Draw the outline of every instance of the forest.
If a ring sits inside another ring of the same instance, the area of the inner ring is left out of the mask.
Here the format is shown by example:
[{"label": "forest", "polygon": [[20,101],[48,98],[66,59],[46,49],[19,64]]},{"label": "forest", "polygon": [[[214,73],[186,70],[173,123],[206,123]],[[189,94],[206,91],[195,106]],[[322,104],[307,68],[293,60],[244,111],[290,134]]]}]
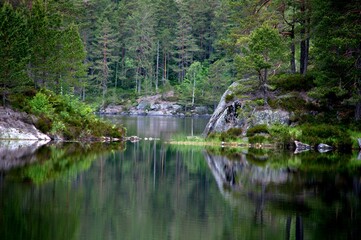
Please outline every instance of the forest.
[{"label": "forest", "polygon": [[332,118],[360,121],[361,115],[361,4],[358,0],[343,1],[329,0],[1,0],[0,19],[0,92],[3,105],[15,105],[21,96],[40,89],[46,89],[60,95],[70,95],[99,108],[111,104],[122,104],[137,97],[174,91],[176,100],[185,104],[214,106],[230,84],[241,79],[251,79],[261,97],[263,104],[268,106],[270,93],[281,89],[306,92]]}]

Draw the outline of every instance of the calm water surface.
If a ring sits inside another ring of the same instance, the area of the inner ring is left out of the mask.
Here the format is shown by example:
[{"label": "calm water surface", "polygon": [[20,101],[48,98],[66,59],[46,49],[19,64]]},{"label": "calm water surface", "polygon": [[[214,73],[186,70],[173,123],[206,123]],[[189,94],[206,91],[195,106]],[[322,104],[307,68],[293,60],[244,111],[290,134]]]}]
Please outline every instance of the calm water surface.
[{"label": "calm water surface", "polygon": [[[361,239],[361,177],[357,154],[343,155],[306,153],[297,155],[287,152],[274,152],[255,150],[231,151],[203,149],[198,147],[170,146],[158,141],[141,141],[137,143],[115,144],[95,144],[91,145],[71,144],[24,147],[25,143],[12,144],[0,141],[0,239],[85,239],[261,239]],[[112,121],[123,123],[128,129],[128,135],[166,139],[176,134],[198,135],[202,132],[208,118],[113,117]]]}]

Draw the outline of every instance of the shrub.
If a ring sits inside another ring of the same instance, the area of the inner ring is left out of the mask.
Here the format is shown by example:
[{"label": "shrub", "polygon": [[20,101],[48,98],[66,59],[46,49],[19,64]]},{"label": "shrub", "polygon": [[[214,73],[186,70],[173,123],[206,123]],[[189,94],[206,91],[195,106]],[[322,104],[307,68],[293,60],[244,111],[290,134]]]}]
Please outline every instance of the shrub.
[{"label": "shrub", "polygon": [[50,132],[50,131],[52,127],[52,120],[44,115],[41,115],[35,124],[35,125],[41,132],[46,133]]},{"label": "shrub", "polygon": [[299,140],[303,142],[307,143],[311,145],[316,145],[320,143],[324,143],[341,149],[351,149],[352,145],[352,141],[350,136],[348,132],[340,126],[323,124],[315,125],[310,125],[307,124],[300,126],[302,133]]},{"label": "shrub", "polygon": [[30,108],[33,113],[39,115],[39,114],[43,114],[46,116],[51,118],[54,112],[54,110],[52,106],[49,101],[49,97],[43,93],[42,92],[38,92],[29,102]]},{"label": "shrub", "polygon": [[267,141],[268,139],[269,138],[263,135],[255,135],[248,138],[249,143],[253,144],[258,143],[263,143]]},{"label": "shrub", "polygon": [[284,91],[298,91],[302,90],[306,91],[309,90],[315,86],[314,81],[314,76],[311,75],[313,74],[309,74],[305,76],[300,74],[279,74],[281,75],[276,75],[271,78],[270,79],[270,84],[273,85],[278,89],[280,89]]},{"label": "shrub", "polygon": [[125,130],[121,127],[117,127],[107,122],[98,119],[94,116],[92,108],[72,96],[63,96],[57,95],[47,90],[39,91],[28,104],[32,113],[40,117],[38,121],[37,126],[42,132],[62,135],[66,140],[74,139],[105,136],[110,137],[120,138],[125,134]]},{"label": "shrub", "polygon": [[227,94],[225,97],[225,101],[226,103],[230,102],[234,100],[234,95],[232,94]]},{"label": "shrub", "polygon": [[260,124],[248,129],[247,132],[247,137],[251,137],[255,135],[256,134],[260,133],[264,133],[268,134],[269,132],[266,124]]}]

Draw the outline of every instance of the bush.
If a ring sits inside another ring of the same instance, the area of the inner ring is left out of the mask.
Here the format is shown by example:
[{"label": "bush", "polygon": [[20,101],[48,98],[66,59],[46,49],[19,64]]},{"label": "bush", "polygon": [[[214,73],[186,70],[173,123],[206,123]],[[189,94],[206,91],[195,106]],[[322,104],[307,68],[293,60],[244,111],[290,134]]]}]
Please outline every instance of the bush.
[{"label": "bush", "polygon": [[117,127],[107,122],[97,119],[93,113],[93,109],[77,99],[71,96],[63,96],[57,95],[47,90],[43,90],[37,93],[28,103],[32,113],[40,117],[36,125],[43,133],[51,133],[57,135],[62,135],[66,140],[83,138],[102,137],[102,136],[120,138],[125,135],[125,130],[121,127]]},{"label": "bush", "polygon": [[306,143],[314,146],[318,144],[323,143],[336,147],[339,149],[351,149],[352,145],[352,141],[350,136],[348,132],[340,126],[323,124],[315,125],[310,125],[306,124],[299,127],[301,128],[302,134],[299,140]]},{"label": "bush", "polygon": [[255,135],[248,138],[249,143],[253,144],[258,143],[263,143],[267,141],[268,141],[268,137],[267,137],[263,135]]},{"label": "bush", "polygon": [[228,103],[234,100],[234,95],[232,94],[227,94],[225,97],[225,102]]},{"label": "bush", "polygon": [[298,91],[302,90],[307,91],[314,87],[315,86],[314,81],[314,76],[311,74],[307,74],[306,76],[299,74],[279,74],[281,75],[276,75],[271,78],[270,79],[270,84],[275,86],[278,89],[280,89],[287,92],[288,91]]},{"label": "bush", "polygon": [[33,113],[37,115],[43,114],[48,117],[50,117],[53,115],[54,111],[53,107],[52,106],[49,101],[49,97],[43,93],[42,92],[38,92],[29,102],[30,108],[32,112]]},{"label": "bush", "polygon": [[266,124],[260,124],[262,125],[257,125],[253,127],[248,129],[247,132],[247,137],[251,137],[255,135],[255,134],[264,133],[268,134],[269,132]]}]

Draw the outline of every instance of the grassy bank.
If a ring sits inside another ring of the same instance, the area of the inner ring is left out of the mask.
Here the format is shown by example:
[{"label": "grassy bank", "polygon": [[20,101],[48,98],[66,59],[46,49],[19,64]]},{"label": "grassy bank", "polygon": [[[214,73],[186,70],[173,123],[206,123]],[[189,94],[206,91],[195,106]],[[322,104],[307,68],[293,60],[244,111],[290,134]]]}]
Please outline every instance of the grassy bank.
[{"label": "grassy bank", "polygon": [[173,144],[213,146],[247,147],[264,148],[293,148],[295,140],[303,142],[310,145],[315,148],[321,143],[329,145],[338,150],[342,151],[346,151],[359,148],[357,139],[361,137],[361,133],[354,128],[349,129],[343,126],[320,124],[310,125],[312,124],[303,124],[298,126],[270,125],[272,126],[262,125],[258,125],[247,130],[246,135],[244,135],[242,129],[229,129],[228,131],[219,133],[212,133],[207,138],[197,137],[176,136],[169,143]]}]

